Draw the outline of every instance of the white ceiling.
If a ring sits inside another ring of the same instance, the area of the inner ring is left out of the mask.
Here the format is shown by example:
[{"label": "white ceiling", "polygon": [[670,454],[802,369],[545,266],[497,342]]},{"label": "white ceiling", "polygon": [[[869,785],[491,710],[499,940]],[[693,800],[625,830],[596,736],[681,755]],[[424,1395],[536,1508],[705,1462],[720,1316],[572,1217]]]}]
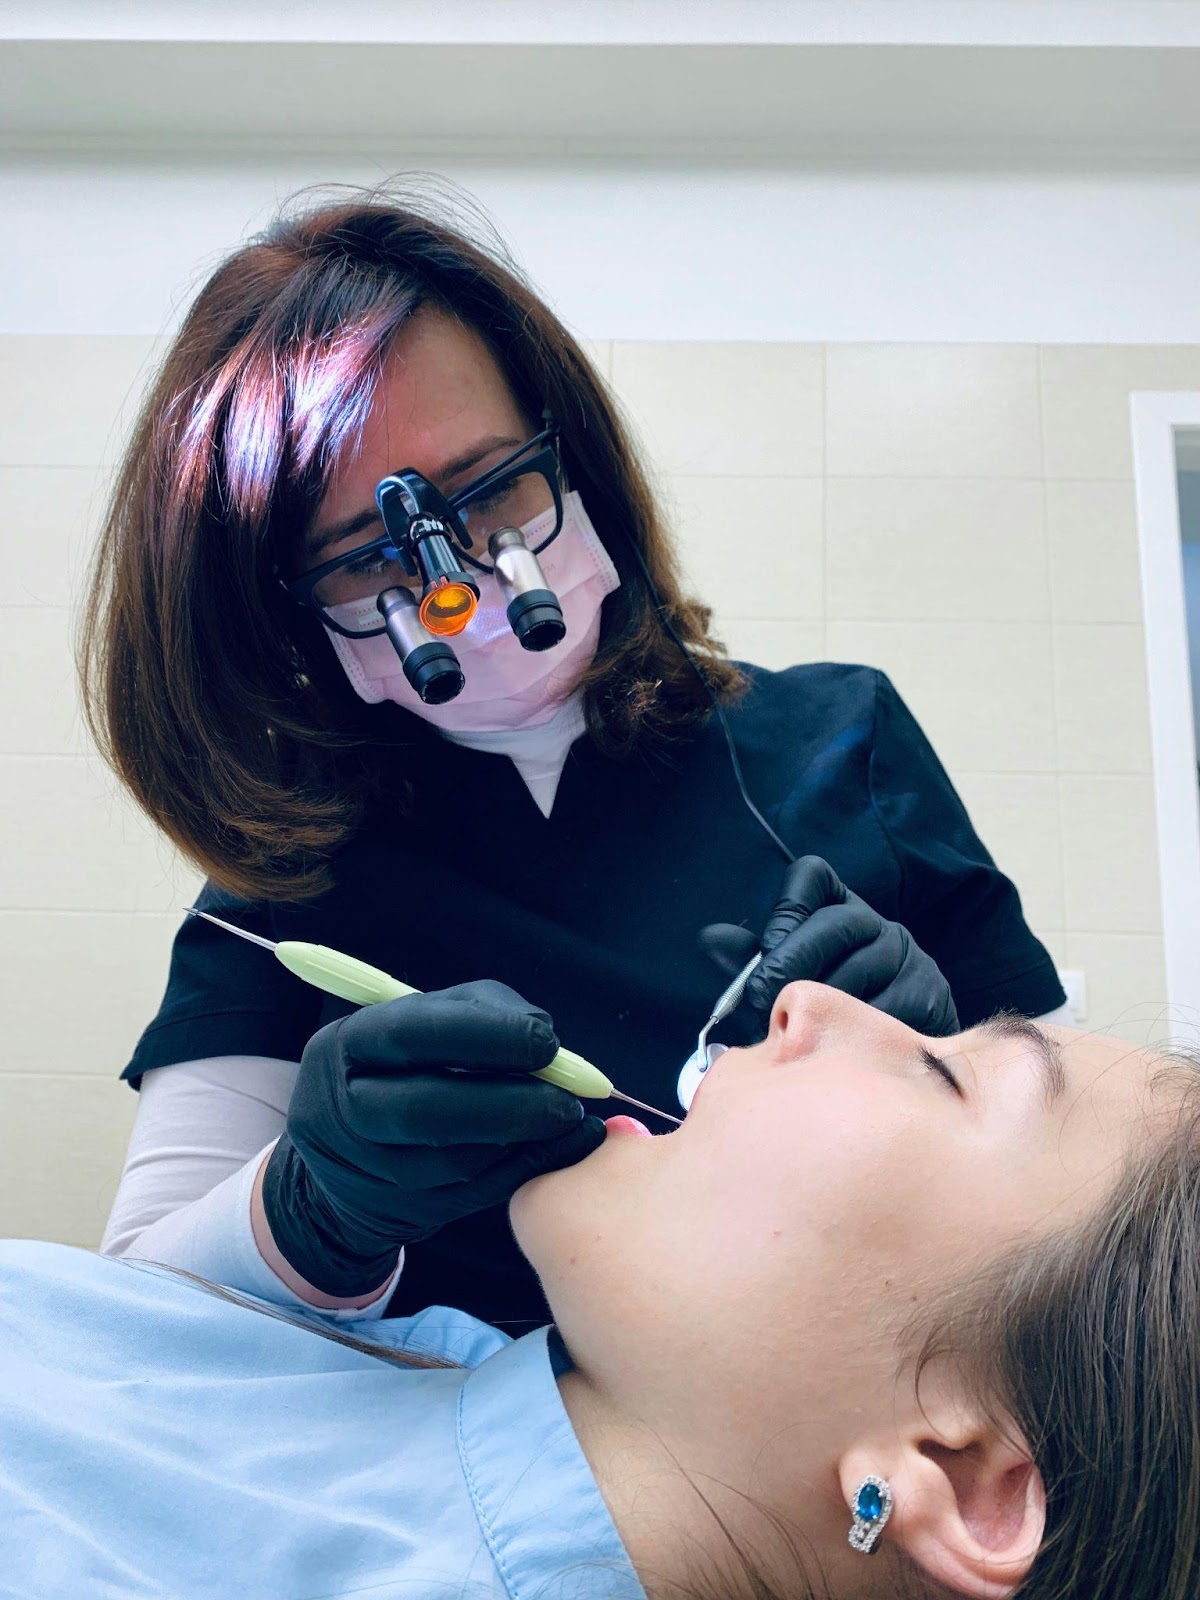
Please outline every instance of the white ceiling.
[{"label": "white ceiling", "polygon": [[0,0],[0,38],[146,40],[551,44],[874,44],[1157,47],[1200,42],[1200,9],[1194,0],[438,0],[206,0]]},{"label": "white ceiling", "polygon": [[1195,0],[1013,0],[910,4],[905,0],[632,0],[338,0],[203,0],[37,0],[37,4],[0,0],[0,140],[9,150],[101,148],[450,148],[486,155],[547,152],[803,153],[887,163],[922,158],[953,167],[982,161],[1053,166],[1119,162],[1200,163],[1200,4]]},{"label": "white ceiling", "polygon": [[1200,159],[1200,48],[764,45],[487,45],[69,40],[0,41],[0,137],[9,149],[100,145],[418,146],[444,143],[502,155],[516,146],[563,150],[671,148],[809,151],[890,160],[923,152],[951,165],[984,158],[1053,164],[1125,159],[1193,163]]}]

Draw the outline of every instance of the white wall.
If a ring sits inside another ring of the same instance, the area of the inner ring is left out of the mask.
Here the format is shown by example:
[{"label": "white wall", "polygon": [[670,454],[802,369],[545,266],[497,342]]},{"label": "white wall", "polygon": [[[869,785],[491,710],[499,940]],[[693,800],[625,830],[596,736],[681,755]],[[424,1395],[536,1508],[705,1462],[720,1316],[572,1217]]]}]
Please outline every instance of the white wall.
[{"label": "white wall", "polygon": [[1200,749],[1200,544],[1185,541],[1182,546],[1183,569],[1188,625],[1188,643],[1191,677],[1193,717],[1197,748]]},{"label": "white wall", "polygon": [[518,156],[501,163],[399,151],[394,153],[221,157],[14,154],[0,160],[0,215],[10,247],[0,253],[0,332],[159,333],[170,327],[190,289],[224,252],[264,221],[281,198],[310,183],[337,181],[374,183],[400,171],[436,170],[467,187],[489,209],[536,281],[575,329],[594,339],[1152,343],[1200,342],[1200,171],[1099,173],[806,170],[794,160],[725,163],[608,156],[570,161]]}]

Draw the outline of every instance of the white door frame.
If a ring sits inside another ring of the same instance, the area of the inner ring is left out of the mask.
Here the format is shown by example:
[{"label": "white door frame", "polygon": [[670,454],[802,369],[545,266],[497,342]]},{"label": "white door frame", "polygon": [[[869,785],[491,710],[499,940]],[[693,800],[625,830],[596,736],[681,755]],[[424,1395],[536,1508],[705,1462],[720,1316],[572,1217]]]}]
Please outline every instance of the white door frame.
[{"label": "white door frame", "polygon": [[1198,792],[1176,469],[1175,431],[1200,427],[1200,393],[1143,392],[1130,395],[1137,517],[1139,532],[1162,909],[1169,1004],[1175,1021],[1193,1022],[1200,1014],[1200,796]]}]

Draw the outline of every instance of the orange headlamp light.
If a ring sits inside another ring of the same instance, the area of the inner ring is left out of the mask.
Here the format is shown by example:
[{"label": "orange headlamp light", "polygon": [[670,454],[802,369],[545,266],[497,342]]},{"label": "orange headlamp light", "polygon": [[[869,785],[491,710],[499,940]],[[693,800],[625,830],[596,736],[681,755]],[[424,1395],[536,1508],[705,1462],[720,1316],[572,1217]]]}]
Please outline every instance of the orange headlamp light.
[{"label": "orange headlamp light", "polygon": [[454,636],[464,631],[478,607],[478,595],[465,583],[440,575],[427,585],[419,606],[420,621],[430,633],[440,637]]}]

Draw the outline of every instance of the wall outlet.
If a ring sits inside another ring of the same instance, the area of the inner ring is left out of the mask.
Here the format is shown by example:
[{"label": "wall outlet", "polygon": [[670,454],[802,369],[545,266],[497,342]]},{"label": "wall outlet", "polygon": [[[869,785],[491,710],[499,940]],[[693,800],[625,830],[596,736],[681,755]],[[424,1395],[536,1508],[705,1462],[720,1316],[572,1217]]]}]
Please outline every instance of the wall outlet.
[{"label": "wall outlet", "polygon": [[1058,975],[1066,994],[1066,1002],[1072,1013],[1076,1025],[1082,1024],[1087,1018],[1086,976],[1082,969],[1059,970]]}]

